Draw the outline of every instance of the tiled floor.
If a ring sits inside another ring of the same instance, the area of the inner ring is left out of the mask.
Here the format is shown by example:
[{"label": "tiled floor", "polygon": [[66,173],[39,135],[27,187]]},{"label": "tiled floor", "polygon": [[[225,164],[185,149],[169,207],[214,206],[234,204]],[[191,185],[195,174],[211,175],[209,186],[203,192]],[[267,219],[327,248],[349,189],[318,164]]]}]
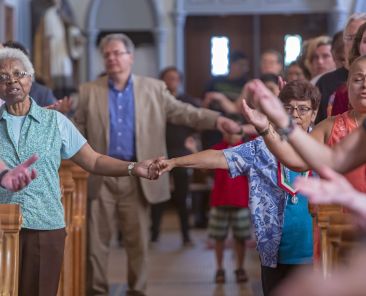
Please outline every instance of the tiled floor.
[{"label": "tiled floor", "polygon": [[[250,279],[248,283],[239,285],[235,281],[233,271],[235,268],[231,248],[228,247],[225,254],[225,266],[227,279],[226,284],[220,285],[213,284],[213,278],[215,270],[215,264],[213,252],[208,246],[206,232],[205,230],[192,230],[192,237],[195,243],[193,247],[182,248],[178,227],[174,213],[167,213],[164,217],[163,231],[159,242],[150,247],[149,268],[149,274],[147,296],[190,296],[260,296],[260,270],[258,257],[255,249],[249,249],[246,258],[246,268]],[[110,260],[109,276],[111,287],[110,296],[120,296],[124,295],[125,288],[126,268],[126,259],[123,249],[119,248],[113,248]]]}]

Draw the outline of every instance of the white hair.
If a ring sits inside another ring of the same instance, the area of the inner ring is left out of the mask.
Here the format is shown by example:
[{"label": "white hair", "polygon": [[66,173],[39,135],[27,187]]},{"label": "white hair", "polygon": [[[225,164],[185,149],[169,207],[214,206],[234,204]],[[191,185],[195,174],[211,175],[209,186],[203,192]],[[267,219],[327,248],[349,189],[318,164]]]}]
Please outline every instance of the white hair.
[{"label": "white hair", "polygon": [[30,74],[33,78],[34,74],[34,68],[30,60],[21,50],[13,48],[5,47],[4,48],[0,48],[0,63],[5,60],[10,59],[19,60],[17,61],[21,62],[26,72]]},{"label": "white hair", "polygon": [[127,52],[133,54],[134,52],[134,44],[130,38],[126,35],[122,33],[116,33],[112,34],[109,34],[103,37],[100,42],[99,48],[101,53],[103,53],[104,46],[110,42],[113,41],[118,41],[123,43],[125,47]]},{"label": "white hair", "polygon": [[346,28],[354,21],[362,20],[366,21],[366,13],[356,13],[352,14],[348,19],[345,27]]}]

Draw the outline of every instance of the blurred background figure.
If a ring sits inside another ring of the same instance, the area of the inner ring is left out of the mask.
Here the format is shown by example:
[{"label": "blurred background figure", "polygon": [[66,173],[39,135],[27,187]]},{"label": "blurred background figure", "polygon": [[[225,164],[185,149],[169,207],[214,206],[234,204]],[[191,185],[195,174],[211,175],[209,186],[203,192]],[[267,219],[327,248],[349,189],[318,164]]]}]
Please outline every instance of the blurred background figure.
[{"label": "blurred background figure", "polygon": [[260,78],[260,79],[264,84],[274,95],[278,96],[280,92],[279,81],[279,76],[274,74],[263,74]]},{"label": "blurred background figure", "polygon": [[[239,51],[234,51],[230,54],[229,61],[229,74],[225,76],[220,76],[213,79],[207,85],[203,99],[202,106],[203,107],[218,111],[222,114],[226,115],[231,114],[237,114],[241,115],[241,101],[239,98],[243,87],[249,78],[248,75],[250,68],[250,63],[248,57],[243,53]],[[222,138],[221,133],[216,131],[204,131],[202,134],[202,148],[206,149],[219,142]]]},{"label": "blurred background figure", "polygon": [[[333,71],[325,74],[319,79],[316,85],[320,91],[322,96],[319,108],[315,122],[316,124],[325,119],[326,117],[331,115],[335,98],[336,91],[340,86],[344,91],[344,85],[348,77],[349,60],[349,56],[353,43],[354,39],[359,28],[362,24],[366,22],[366,13],[355,13],[350,16],[347,22],[343,31],[344,53],[345,61],[344,66]],[[333,41],[332,45],[337,46],[337,42]],[[335,51],[332,49],[333,55]]]},{"label": "blurred background figure", "polygon": [[331,45],[332,39],[328,36],[320,36],[310,40],[307,48],[305,60],[305,65],[308,69],[310,73],[311,77],[311,82],[315,85],[318,80],[320,76],[330,71],[335,70],[335,64],[331,50]]},{"label": "blurred background figure", "polygon": [[288,65],[286,69],[286,73],[285,77],[287,82],[290,82],[296,80],[302,80],[306,79],[304,71],[298,61],[293,61]]},{"label": "blurred background figure", "polygon": [[271,74],[280,75],[282,74],[283,66],[283,58],[282,54],[277,51],[272,49],[268,49],[262,53],[260,61],[260,72],[262,75],[265,74]]},{"label": "blurred background figure", "polygon": [[[246,241],[251,237],[250,224],[250,212],[248,206],[249,195],[248,178],[245,176],[240,176],[236,178],[231,178],[228,171],[224,169],[216,169],[214,175],[214,181],[210,199],[211,206],[208,225],[208,233],[210,238],[214,240],[214,247],[216,262],[216,269],[214,281],[217,283],[225,283],[226,279],[226,275],[224,267],[224,257],[225,241],[228,236],[229,232],[232,232],[234,239],[233,247],[235,255],[236,266],[234,271],[236,282],[241,283],[248,281],[248,277],[244,267],[246,248]],[[222,141],[210,148],[216,150],[222,150],[242,144],[243,140],[241,135],[231,135],[224,132]],[[231,115],[230,118],[237,121],[240,125],[242,117]]]},{"label": "blurred background figure", "polygon": [[[188,169],[184,168],[176,168],[171,173],[173,184],[172,201],[178,213],[179,217],[182,240],[183,246],[190,246],[192,243],[189,231],[189,211],[187,202],[187,198],[189,194],[189,178]],[[166,136],[168,155],[169,158],[187,155],[193,152],[196,142],[194,135],[195,131],[190,127],[169,123],[167,126]],[[182,75],[176,67],[173,66],[163,69],[158,77],[165,82],[170,93],[182,102],[188,103],[199,108],[200,103],[200,99],[192,97],[184,93],[180,92],[183,80]],[[164,202],[151,205],[151,242],[157,242],[159,238],[161,221],[162,215],[167,203]]]}]

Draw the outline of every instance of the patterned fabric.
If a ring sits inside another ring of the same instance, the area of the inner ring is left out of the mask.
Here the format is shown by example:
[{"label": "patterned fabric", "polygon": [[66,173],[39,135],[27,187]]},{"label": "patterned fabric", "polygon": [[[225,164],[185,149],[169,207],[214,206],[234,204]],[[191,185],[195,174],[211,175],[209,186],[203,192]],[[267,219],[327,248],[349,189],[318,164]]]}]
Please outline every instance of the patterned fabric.
[{"label": "patterned fabric", "polygon": [[208,227],[208,233],[209,237],[219,240],[224,240],[227,236],[230,228],[232,229],[233,235],[235,239],[241,240],[250,239],[250,214],[248,208],[226,207],[213,207],[210,211],[210,215]]},{"label": "patterned fabric", "polygon": [[37,230],[50,230],[59,229],[65,227],[63,207],[61,201],[61,196],[58,172],[60,164],[62,158],[70,158],[87,142],[68,119],[58,112],[41,108],[33,100],[31,107],[22,124],[18,144],[16,141],[18,131],[13,130],[17,126],[12,124],[13,117],[6,111],[5,105],[0,108],[0,158],[3,159],[10,168],[15,167],[35,153],[39,155],[39,160],[32,166],[38,171],[38,176],[29,186],[17,193],[12,193],[0,188],[0,204],[18,204],[22,207],[23,223],[22,227]]},{"label": "patterned fabric", "polygon": [[250,192],[249,193],[249,206],[251,213],[252,222],[257,240],[257,248],[263,266],[276,267],[278,262],[278,254],[279,246],[281,241],[284,218],[284,210],[286,203],[286,192],[278,186],[278,178],[277,173],[278,167],[278,163],[276,159],[267,148],[262,137],[241,145],[223,151],[229,167],[230,175],[233,177],[244,175],[248,176]]}]

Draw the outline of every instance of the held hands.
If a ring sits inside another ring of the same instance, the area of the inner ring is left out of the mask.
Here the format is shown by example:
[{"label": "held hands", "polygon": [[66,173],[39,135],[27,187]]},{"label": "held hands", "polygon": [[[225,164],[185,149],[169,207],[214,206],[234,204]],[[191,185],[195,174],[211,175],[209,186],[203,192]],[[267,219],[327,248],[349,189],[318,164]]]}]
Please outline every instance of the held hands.
[{"label": "held hands", "polygon": [[253,107],[258,110],[264,113],[268,117],[270,121],[274,123],[277,127],[282,128],[286,127],[288,124],[288,115],[285,110],[280,100],[268,90],[264,84],[259,80],[252,80],[246,84],[244,89],[243,94],[247,101],[248,106]]},{"label": "held hands", "polygon": [[152,180],[155,180],[159,178],[159,170],[158,161],[161,159],[160,158],[154,159],[152,159],[139,162],[136,163],[131,173],[135,176],[144,178]]},{"label": "held hands", "polygon": [[31,181],[37,177],[36,169],[30,169],[30,166],[36,162],[38,158],[38,155],[33,155],[27,160],[25,162],[10,170],[5,174],[1,180],[1,186],[10,191],[15,192],[19,191],[28,185]]},{"label": "held hands", "polygon": [[174,163],[174,159],[167,159],[164,157],[159,157],[159,158],[147,160],[139,162],[137,162],[132,170],[132,175],[138,177],[145,178],[150,180],[154,180],[158,179],[161,174],[171,171],[175,166]]}]

